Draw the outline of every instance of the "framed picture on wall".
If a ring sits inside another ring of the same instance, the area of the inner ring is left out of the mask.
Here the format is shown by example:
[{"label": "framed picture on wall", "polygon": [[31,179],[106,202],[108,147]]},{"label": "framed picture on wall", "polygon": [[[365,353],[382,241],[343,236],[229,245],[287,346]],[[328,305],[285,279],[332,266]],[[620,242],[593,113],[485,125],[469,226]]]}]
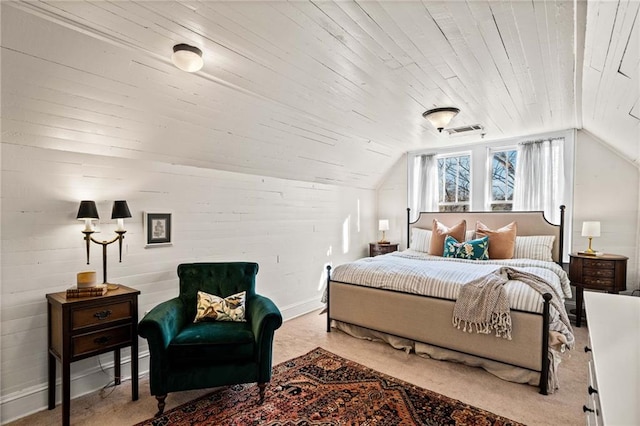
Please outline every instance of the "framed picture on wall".
[{"label": "framed picture on wall", "polygon": [[144,223],[146,243],[145,247],[166,246],[172,244],[172,213],[144,212]]}]

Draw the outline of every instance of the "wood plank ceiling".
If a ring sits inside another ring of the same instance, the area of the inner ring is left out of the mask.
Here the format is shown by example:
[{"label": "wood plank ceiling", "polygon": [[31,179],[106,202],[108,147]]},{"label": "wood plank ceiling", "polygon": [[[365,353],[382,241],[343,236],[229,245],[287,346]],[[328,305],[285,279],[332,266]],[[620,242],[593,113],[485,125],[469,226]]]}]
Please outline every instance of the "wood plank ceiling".
[{"label": "wood plank ceiling", "polygon": [[[580,126],[582,110],[576,103],[583,89],[576,80],[575,40],[582,40],[574,22],[574,1],[335,1],[187,2],[165,1],[81,1],[2,2],[2,142],[81,152],[144,159],[301,180],[375,189],[391,165],[406,151],[479,141],[480,135],[451,137],[437,132],[420,114],[431,107],[456,106],[462,110],[450,126],[482,124],[489,140]],[[624,2],[623,24],[607,4],[597,7],[609,10],[608,21],[598,17],[594,36],[587,31],[587,42],[593,39],[585,59],[600,75],[585,70],[585,81],[600,87],[595,98],[585,94],[585,120],[601,135],[608,132],[599,128],[612,113],[600,104],[609,91],[607,69],[620,61],[620,43],[637,35],[637,2]],[[169,62],[173,44],[188,43],[203,49],[205,67],[193,75],[179,70]],[[638,93],[628,90],[622,103],[633,123],[620,129],[621,140],[637,129]],[[639,54],[629,55],[629,47],[620,71],[637,84]],[[599,34],[610,29],[617,48],[603,57]],[[626,153],[625,143],[616,148]]]}]

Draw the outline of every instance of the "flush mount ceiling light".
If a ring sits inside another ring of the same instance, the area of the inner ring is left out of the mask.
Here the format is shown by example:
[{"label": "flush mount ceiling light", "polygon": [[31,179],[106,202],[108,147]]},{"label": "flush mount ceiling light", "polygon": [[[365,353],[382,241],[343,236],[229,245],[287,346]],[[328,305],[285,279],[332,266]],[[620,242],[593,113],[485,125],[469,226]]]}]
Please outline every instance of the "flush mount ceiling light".
[{"label": "flush mount ceiling light", "polygon": [[199,48],[185,44],[178,44],[173,47],[172,61],[176,67],[187,72],[198,72],[203,66],[202,52]]},{"label": "flush mount ceiling light", "polygon": [[422,114],[440,133],[460,111],[458,108],[452,107],[442,107],[428,110]]}]

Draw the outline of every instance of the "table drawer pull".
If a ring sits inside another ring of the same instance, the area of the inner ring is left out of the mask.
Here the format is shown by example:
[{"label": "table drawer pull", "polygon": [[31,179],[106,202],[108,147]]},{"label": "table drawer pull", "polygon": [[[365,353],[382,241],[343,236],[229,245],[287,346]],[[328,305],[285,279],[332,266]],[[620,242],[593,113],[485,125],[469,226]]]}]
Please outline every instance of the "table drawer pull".
[{"label": "table drawer pull", "polygon": [[103,345],[107,343],[111,340],[110,336],[101,336],[99,337],[94,339],[94,343],[98,344],[99,345]]},{"label": "table drawer pull", "polygon": [[93,316],[99,320],[103,320],[109,317],[112,313],[112,311],[110,310],[101,310],[103,311],[96,312]]},{"label": "table drawer pull", "polygon": [[590,387],[589,385],[588,390],[589,395],[593,395],[591,394],[596,393],[597,395],[598,391],[596,389],[591,386]]},{"label": "table drawer pull", "polygon": [[589,408],[585,405],[583,405],[583,412],[595,412],[595,410]]},{"label": "table drawer pull", "polygon": [[587,346],[584,347],[584,352],[587,353],[592,351],[591,348],[590,348]]}]

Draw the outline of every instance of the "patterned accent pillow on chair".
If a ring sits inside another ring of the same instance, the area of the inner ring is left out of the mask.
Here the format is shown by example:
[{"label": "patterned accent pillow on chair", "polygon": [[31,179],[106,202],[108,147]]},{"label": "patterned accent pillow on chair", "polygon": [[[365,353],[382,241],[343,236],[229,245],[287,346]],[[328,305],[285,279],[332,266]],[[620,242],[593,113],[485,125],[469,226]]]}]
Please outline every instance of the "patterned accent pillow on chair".
[{"label": "patterned accent pillow on chair", "polygon": [[444,245],[443,257],[461,258],[471,260],[486,260],[490,257],[488,255],[489,243],[489,238],[485,237],[473,240],[463,242],[459,242],[454,238],[447,235]]},{"label": "patterned accent pillow on chair", "polygon": [[197,308],[194,323],[207,320],[212,321],[224,321],[245,322],[245,307],[246,293],[245,291],[223,298],[200,291],[197,292]]}]

